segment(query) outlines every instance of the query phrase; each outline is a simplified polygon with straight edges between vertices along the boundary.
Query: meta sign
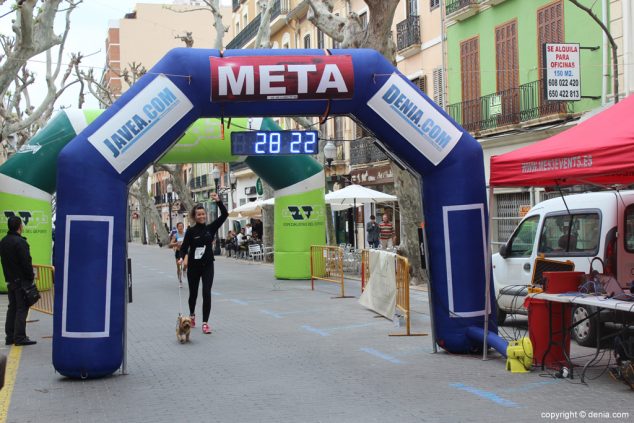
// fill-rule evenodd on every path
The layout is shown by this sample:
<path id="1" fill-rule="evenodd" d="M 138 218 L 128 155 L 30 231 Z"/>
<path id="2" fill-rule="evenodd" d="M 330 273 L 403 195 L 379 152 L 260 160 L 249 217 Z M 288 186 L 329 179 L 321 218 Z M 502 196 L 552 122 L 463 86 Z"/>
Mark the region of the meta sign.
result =
<path id="1" fill-rule="evenodd" d="M 342 56 L 261 56 L 217 58 L 210 56 L 211 76 L 211 101 L 300 100 L 339 99 L 352 98 L 354 87 L 354 74 L 351 56 Z"/>
<path id="2" fill-rule="evenodd" d="M 555 100 L 568 101 L 581 99 L 580 74 L 580 48 L 579 44 L 545 43 L 544 46 L 545 82 L 545 95 L 548 100 Z"/>

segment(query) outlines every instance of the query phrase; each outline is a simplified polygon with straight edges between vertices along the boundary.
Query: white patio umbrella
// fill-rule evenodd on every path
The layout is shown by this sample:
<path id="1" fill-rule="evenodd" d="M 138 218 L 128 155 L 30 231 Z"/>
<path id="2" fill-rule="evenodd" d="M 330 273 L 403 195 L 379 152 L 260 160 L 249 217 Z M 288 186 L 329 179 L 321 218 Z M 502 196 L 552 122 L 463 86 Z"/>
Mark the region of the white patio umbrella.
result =
<path id="1" fill-rule="evenodd" d="M 229 212 L 229 217 L 234 218 L 259 217 L 262 213 L 262 205 L 263 205 L 261 200 L 257 200 L 252 202 L 248 202 L 240 206 L 235 208 Z"/>
<path id="2" fill-rule="evenodd" d="M 389 194 L 367 188 L 357 184 L 353 184 L 337 191 L 332 192 L 325 195 L 326 203 L 333 205 L 353 204 L 354 209 L 356 210 L 356 203 L 366 203 L 389 202 L 397 201 L 397 197 Z M 356 220 L 356 212 L 353 213 L 355 240 L 355 247 L 358 247 Z"/>
<path id="3" fill-rule="evenodd" d="M 367 188 L 360 185 L 353 184 L 345 187 L 345 188 L 326 194 L 325 197 L 326 202 L 330 204 L 347 204 L 356 202 L 363 203 L 369 203 L 384 202 L 397 201 L 397 197 L 389 194 Z"/>

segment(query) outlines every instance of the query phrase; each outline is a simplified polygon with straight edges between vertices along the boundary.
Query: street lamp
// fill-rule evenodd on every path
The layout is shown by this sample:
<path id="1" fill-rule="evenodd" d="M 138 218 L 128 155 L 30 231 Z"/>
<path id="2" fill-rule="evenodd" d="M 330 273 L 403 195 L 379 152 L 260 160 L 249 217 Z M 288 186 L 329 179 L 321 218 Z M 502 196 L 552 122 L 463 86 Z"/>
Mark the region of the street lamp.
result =
<path id="1" fill-rule="evenodd" d="M 237 178 L 236 174 L 232 171 L 229 173 L 229 177 L 231 192 L 230 190 L 231 200 L 231 209 L 235 208 L 234 207 L 234 202 L 233 193 L 236 188 Z"/>
<path id="2" fill-rule="evenodd" d="M 211 175 L 214 181 L 216 194 L 220 194 L 219 193 L 220 171 L 216 165 L 213 169 Z M 216 235 L 215 233 L 216 241 L 214 248 L 214 255 L 221 255 L 220 242 L 216 232 Z M 214 220 L 218 218 L 218 207 L 215 203 L 214 212 Z"/>
<path id="3" fill-rule="evenodd" d="M 172 184 L 168 184 L 166 188 L 168 204 L 169 222 L 169 232 L 171 232 L 172 228 L 172 202 L 173 188 Z"/>
<path id="4" fill-rule="evenodd" d="M 234 172 L 230 172 L 229 177 L 230 181 L 231 189 L 235 189 L 235 186 L 237 181 L 237 177 Z"/>
<path id="5" fill-rule="evenodd" d="M 327 165 L 330 169 L 332 162 L 336 157 L 337 153 L 337 148 L 332 141 L 328 141 L 323 150 L 324 153 L 324 157 L 327 163 Z"/>

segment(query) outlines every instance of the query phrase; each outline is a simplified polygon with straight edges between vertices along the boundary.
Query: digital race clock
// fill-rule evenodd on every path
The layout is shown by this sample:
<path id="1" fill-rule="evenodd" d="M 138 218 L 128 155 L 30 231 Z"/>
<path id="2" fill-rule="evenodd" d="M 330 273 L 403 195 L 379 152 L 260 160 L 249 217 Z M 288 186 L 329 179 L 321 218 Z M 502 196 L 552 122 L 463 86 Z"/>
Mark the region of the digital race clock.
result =
<path id="1" fill-rule="evenodd" d="M 308 154 L 318 154 L 318 131 L 236 131 L 231 133 L 231 151 L 232 155 L 242 156 L 247 155 L 285 155 Z"/>

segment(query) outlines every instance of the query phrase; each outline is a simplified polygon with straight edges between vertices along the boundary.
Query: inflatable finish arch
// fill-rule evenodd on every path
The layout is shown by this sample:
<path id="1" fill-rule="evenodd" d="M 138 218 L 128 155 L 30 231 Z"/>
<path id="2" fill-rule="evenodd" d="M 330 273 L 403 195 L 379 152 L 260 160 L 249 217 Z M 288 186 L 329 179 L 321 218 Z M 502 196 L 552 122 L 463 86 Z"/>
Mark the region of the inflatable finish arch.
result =
<path id="1" fill-rule="evenodd" d="M 480 345 L 466 334 L 470 328 L 483 328 L 486 295 L 493 299 L 492 289 L 485 295 L 486 239 L 486 198 L 482 152 L 479 144 L 419 91 L 377 52 L 370 50 L 332 50 L 330 56 L 321 50 L 243 50 L 225 51 L 194 49 L 175 49 L 170 52 L 145 76 L 62 150 L 58 159 L 57 223 L 55 253 L 56 282 L 53 346 L 53 363 L 57 371 L 69 377 L 97 377 L 114 373 L 122 363 L 125 296 L 125 245 L 127 189 L 148 164 L 157 160 L 197 118 L 206 117 L 321 115 L 329 108 L 331 114 L 352 115 L 384 142 L 386 147 L 424 177 L 425 221 L 430 254 L 436 331 L 439 345 L 451 352 L 470 352 Z M 115 142 L 112 136 L 120 130 L 134 134 L 128 142 Z M 498 329 L 491 323 L 492 333 Z"/>

